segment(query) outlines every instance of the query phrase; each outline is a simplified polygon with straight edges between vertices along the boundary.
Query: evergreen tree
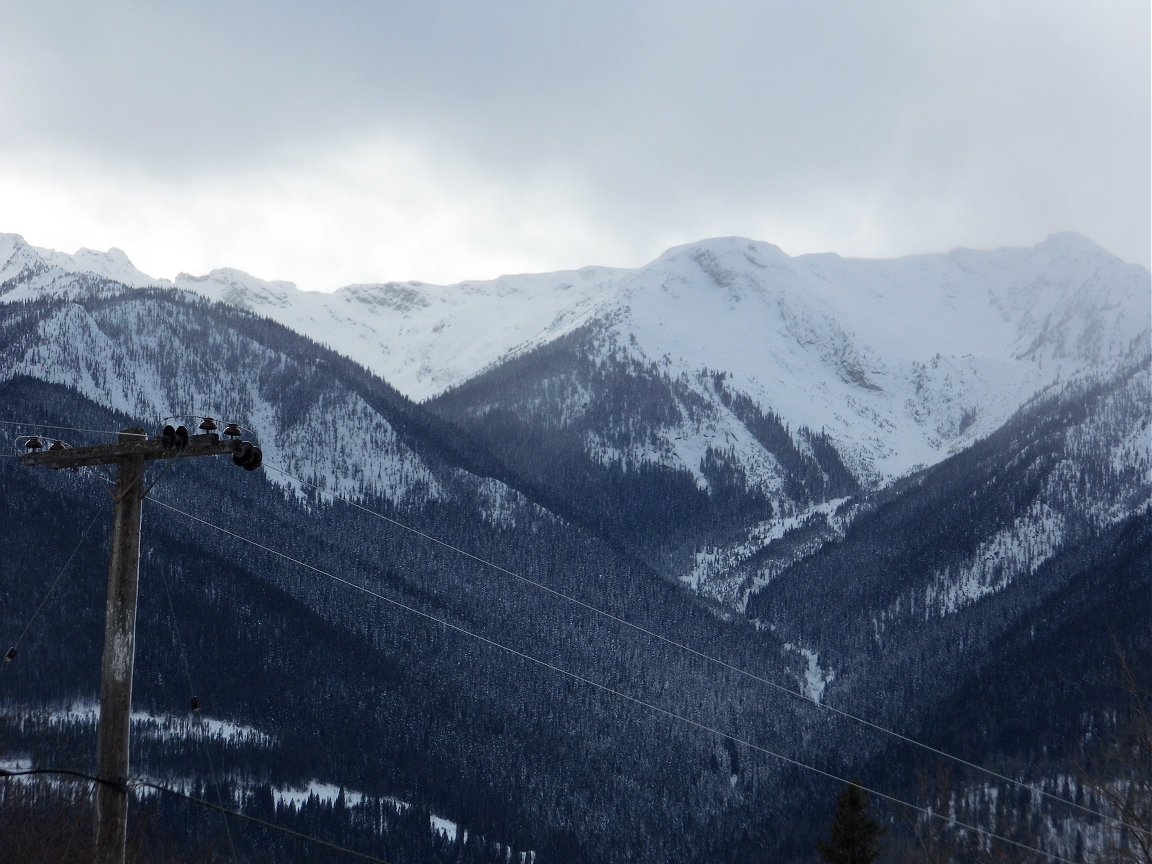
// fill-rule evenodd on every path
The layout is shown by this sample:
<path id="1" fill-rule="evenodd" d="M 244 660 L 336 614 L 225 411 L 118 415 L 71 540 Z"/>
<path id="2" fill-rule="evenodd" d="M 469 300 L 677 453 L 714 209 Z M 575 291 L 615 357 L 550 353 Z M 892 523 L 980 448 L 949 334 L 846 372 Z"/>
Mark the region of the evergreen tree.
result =
<path id="1" fill-rule="evenodd" d="M 818 849 L 823 859 L 830 864 L 870 864 L 878 859 L 884 829 L 869 815 L 867 796 L 855 783 L 848 785 L 837 799 L 836 812 L 830 831 L 829 843 L 818 841 Z"/>

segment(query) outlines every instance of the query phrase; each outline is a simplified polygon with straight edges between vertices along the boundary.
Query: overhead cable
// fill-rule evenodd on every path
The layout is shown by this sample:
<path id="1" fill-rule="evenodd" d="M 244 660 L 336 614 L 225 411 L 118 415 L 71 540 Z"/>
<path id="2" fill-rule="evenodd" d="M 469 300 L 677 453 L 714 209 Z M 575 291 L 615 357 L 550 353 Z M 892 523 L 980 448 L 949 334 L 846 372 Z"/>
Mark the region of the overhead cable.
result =
<path id="1" fill-rule="evenodd" d="M 122 790 L 145 788 L 185 800 L 196 805 L 221 812 L 225 814 L 301 840 L 322 847 L 378 864 L 390 864 L 384 859 L 345 847 L 223 806 L 154 782 L 142 779 L 132 779 L 124 783 L 112 781 L 90 773 L 65 768 L 30 768 L 26 769 L 0 769 L 0 779 L 10 779 L 31 776 L 58 776 L 108 786 Z"/>
<path id="2" fill-rule="evenodd" d="M 842 783 L 855 785 L 863 791 L 926 816 L 946 822 L 952 827 L 971 831 L 981 836 L 1041 855 L 1061 864 L 1082 864 L 1057 854 L 1040 849 L 883 792 L 854 782 L 838 775 L 742 738 L 724 732 L 714 727 L 669 710 L 506 645 L 317 567 L 195 515 L 155 499 L 147 499 L 152 503 L 246 543 L 324 577 L 505 652 L 629 702 L 722 739 L 730 740 L 753 751 L 769 756 L 793 766 Z"/>
<path id="3" fill-rule="evenodd" d="M 999 780 L 1094 816 L 1133 830 L 1132 826 L 1122 820 L 1022 781 L 997 772 L 883 726 L 867 719 L 821 701 L 805 693 L 783 685 L 633 622 L 592 604 L 446 542 L 436 537 L 296 476 L 266 461 L 263 467 L 274 471 L 293 481 L 312 488 L 363 512 L 487 567 L 610 620 L 625 626 L 710 663 L 806 702 L 821 710 L 834 714 Z"/>
<path id="4" fill-rule="evenodd" d="M 17 638 L 7 650 L 4 666 L 15 659 L 20 644 L 31 628 L 33 624 L 52 596 L 65 573 L 83 544 L 101 512 L 97 510 L 89 521 L 71 552 L 56 574 L 44 595 Z"/>
<path id="5" fill-rule="evenodd" d="M 65 426 L 46 424 L 37 422 L 0 420 L 0 424 L 21 427 L 31 427 L 43 429 L 51 429 L 67 431 L 85 432 L 89 433 L 116 436 L 126 434 L 138 437 L 147 437 L 145 433 L 125 433 L 121 431 L 105 430 Z"/>
<path id="6" fill-rule="evenodd" d="M 202 752 L 206 759 L 213 785 L 215 789 L 217 802 L 224 813 L 221 787 L 212 757 L 205 732 L 205 723 L 196 694 L 196 690 L 193 683 L 186 651 L 180 635 L 168 580 L 163 563 L 158 568 L 160 572 L 165 594 L 168 604 L 173 639 L 184 673 L 199 734 L 198 737 Z M 226 835 L 233 862 L 238 860 L 229 823 L 226 815 L 223 820 Z"/>

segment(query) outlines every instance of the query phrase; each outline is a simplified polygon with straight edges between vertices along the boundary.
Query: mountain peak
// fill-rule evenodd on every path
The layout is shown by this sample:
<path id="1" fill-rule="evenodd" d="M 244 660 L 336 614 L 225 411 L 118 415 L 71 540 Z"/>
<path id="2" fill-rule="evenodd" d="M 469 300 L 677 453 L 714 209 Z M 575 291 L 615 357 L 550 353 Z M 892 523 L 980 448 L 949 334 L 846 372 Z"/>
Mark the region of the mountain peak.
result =
<path id="1" fill-rule="evenodd" d="M 779 247 L 768 242 L 758 241 L 742 236 L 720 236 L 671 247 L 658 257 L 658 261 L 692 258 L 702 255 L 709 255 L 719 258 L 736 256 L 749 260 L 753 263 L 774 261 L 791 260 L 790 256 Z"/>
<path id="2" fill-rule="evenodd" d="M 176 286 L 231 305 L 251 310 L 269 306 L 283 308 L 289 307 L 295 298 L 302 293 L 293 282 L 264 280 L 234 268 L 225 267 L 212 269 L 207 275 L 197 276 L 182 272 L 175 279 Z"/>
<path id="3" fill-rule="evenodd" d="M 171 284 L 165 279 L 158 279 L 139 270 L 132 262 L 124 251 L 117 247 L 111 247 L 105 251 L 82 247 L 70 255 L 50 250 L 37 250 L 46 262 L 72 273 L 92 273 L 128 285 L 138 287 L 162 284 Z"/>
<path id="4" fill-rule="evenodd" d="M 1089 238 L 1076 232 L 1064 231 L 1049 234 L 1046 239 L 1037 245 L 1037 249 L 1060 251 L 1064 253 L 1097 255 L 1104 254 L 1112 257 L 1111 253 Z"/>
<path id="5" fill-rule="evenodd" d="M 22 235 L 13 233 L 0 233 L 0 270 L 4 269 L 7 264 L 12 260 L 15 255 L 22 250 L 31 250 L 31 248 Z"/>

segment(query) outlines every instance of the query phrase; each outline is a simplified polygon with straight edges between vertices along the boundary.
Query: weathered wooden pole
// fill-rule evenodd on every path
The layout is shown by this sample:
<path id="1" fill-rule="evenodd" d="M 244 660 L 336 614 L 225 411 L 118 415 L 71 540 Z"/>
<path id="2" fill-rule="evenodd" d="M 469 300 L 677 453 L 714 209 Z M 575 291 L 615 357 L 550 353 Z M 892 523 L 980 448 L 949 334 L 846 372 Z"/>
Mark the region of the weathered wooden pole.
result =
<path id="1" fill-rule="evenodd" d="M 251 471 L 261 466 L 261 450 L 239 439 L 240 427 L 230 426 L 224 432 L 232 438 L 223 441 L 214 431 L 217 427 L 212 418 L 204 418 L 204 434 L 190 436 L 185 428 L 166 427 L 162 436 L 150 439 L 143 429 L 124 429 L 117 444 L 72 449 L 57 443 L 43 452 L 32 452 L 22 458 L 23 464 L 58 469 L 114 464 L 117 468 L 113 543 L 108 578 L 105 637 L 102 667 L 97 759 L 99 777 L 96 802 L 96 864 L 124 864 L 126 851 L 131 703 L 141 535 L 142 503 L 150 487 L 144 486 L 144 474 L 151 461 L 202 456 L 232 455 L 234 464 Z M 42 449 L 44 444 L 34 435 L 27 447 Z"/>
<path id="2" fill-rule="evenodd" d="M 125 456 L 118 463 L 113 539 L 107 588 L 105 639 L 103 650 L 97 756 L 98 772 L 105 782 L 98 784 L 96 802 L 96 864 L 121 864 L 125 861 L 128 796 L 130 724 L 140 552 L 145 456 Z M 122 443 L 141 441 L 143 430 L 126 430 L 119 438 Z"/>

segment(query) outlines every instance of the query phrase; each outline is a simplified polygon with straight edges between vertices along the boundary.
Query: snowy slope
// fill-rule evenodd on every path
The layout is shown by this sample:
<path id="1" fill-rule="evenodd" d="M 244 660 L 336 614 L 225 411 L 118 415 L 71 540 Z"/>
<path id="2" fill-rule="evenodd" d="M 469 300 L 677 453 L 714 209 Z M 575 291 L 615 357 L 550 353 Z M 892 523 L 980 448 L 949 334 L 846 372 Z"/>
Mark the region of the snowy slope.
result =
<path id="1" fill-rule="evenodd" d="M 379 374 L 411 398 L 423 399 L 466 379 L 518 348 L 547 340 L 586 320 L 596 304 L 618 281 L 623 271 L 590 267 L 578 271 L 503 277 L 492 281 L 436 286 L 415 282 L 351 285 L 332 293 L 298 291 L 292 283 L 263 281 L 237 270 L 220 269 L 202 277 L 179 274 L 175 281 L 176 286 L 264 315 L 337 350 Z"/>
<path id="2" fill-rule="evenodd" d="M 729 384 L 793 425 L 826 431 L 842 448 L 856 476 L 873 483 L 937 461 L 1001 425 L 1022 403 L 1046 385 L 1113 358 L 1149 323 L 1148 271 L 1121 261 L 1080 236 L 1062 233 L 1032 248 L 963 251 L 885 261 L 851 260 L 832 255 L 788 256 L 770 244 L 728 237 L 675 248 L 635 271 L 589 268 L 573 272 L 508 277 L 449 286 L 400 283 L 349 286 L 331 294 L 298 292 L 290 283 L 266 283 L 237 271 L 219 270 L 205 277 L 177 276 L 176 285 L 264 314 L 333 347 L 372 369 L 415 399 L 431 396 L 506 358 L 550 341 L 591 320 L 639 360 L 661 362 L 672 376 L 710 369 L 730 373 Z M 711 425 L 676 430 L 644 458 L 683 465 L 695 473 L 707 447 L 748 438 L 744 426 L 718 411 Z M 751 456 L 748 468 L 768 484 L 773 466 Z M 716 400 L 702 384 L 700 398 Z"/>
<path id="3" fill-rule="evenodd" d="M 612 327 L 618 342 L 644 357 L 662 362 L 672 374 L 711 369 L 729 373 L 729 384 L 793 424 L 824 430 L 841 445 L 860 479 L 894 477 L 917 465 L 933 463 L 999 427 L 1026 400 L 1047 385 L 1119 357 L 1149 324 L 1150 292 L 1148 271 L 1122 262 L 1077 235 L 1056 235 L 1034 248 L 975 252 L 966 250 L 887 261 L 847 260 L 831 254 L 790 258 L 772 245 L 733 238 L 702 242 L 672 250 L 625 281 Z"/>
<path id="4" fill-rule="evenodd" d="M 601 343 L 694 381 L 695 398 L 711 403 L 712 409 L 647 444 L 639 459 L 684 467 L 698 475 L 707 448 L 734 448 L 755 483 L 771 489 L 778 467 L 752 444 L 744 424 L 725 410 L 701 373 L 706 369 L 728 373 L 727 385 L 795 427 L 827 431 L 857 478 L 870 485 L 934 462 L 996 429 L 1032 395 L 1052 383 L 1115 358 L 1149 325 L 1149 274 L 1075 234 L 1059 234 L 1034 247 L 926 255 L 886 261 L 844 259 L 832 254 L 790 257 L 771 244 L 726 237 L 675 248 L 638 270 L 595 268 L 439 286 L 411 282 L 348 286 L 330 294 L 298 291 L 290 282 L 268 282 L 230 268 L 162 283 L 138 271 L 121 251 L 62 253 L 34 249 L 13 234 L 0 237 L 0 298 L 16 301 L 75 282 L 67 274 L 84 272 L 132 286 L 165 283 L 265 315 L 365 365 L 415 400 L 429 397 L 590 322 L 602 335 Z M 15 290 L 4 282 L 24 271 Z"/>
<path id="5" fill-rule="evenodd" d="M 34 299 L 49 294 L 65 292 L 75 288 L 76 276 L 105 280 L 133 287 L 163 286 L 171 284 L 167 280 L 157 279 L 138 270 L 131 262 L 124 251 L 114 247 L 106 252 L 83 248 L 72 254 L 30 246 L 21 235 L 0 233 L 0 302 Z"/>
<path id="6" fill-rule="evenodd" d="M 514 276 L 439 287 L 416 282 L 350 285 L 331 293 L 299 291 L 292 282 L 264 280 L 232 268 L 218 268 L 201 277 L 182 272 L 171 281 L 140 272 L 119 248 L 101 252 L 83 248 L 73 255 L 32 246 L 17 234 L 0 234 L 0 303 L 75 293 L 77 274 L 134 287 L 176 287 L 268 317 L 339 352 L 379 374 L 410 397 L 421 400 L 468 378 L 513 351 L 546 341 L 584 321 L 627 271 L 590 267 L 576 271 Z"/>

